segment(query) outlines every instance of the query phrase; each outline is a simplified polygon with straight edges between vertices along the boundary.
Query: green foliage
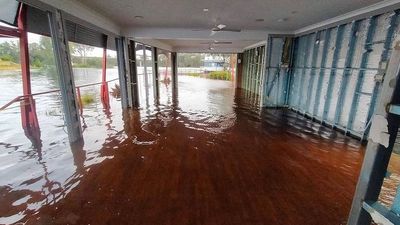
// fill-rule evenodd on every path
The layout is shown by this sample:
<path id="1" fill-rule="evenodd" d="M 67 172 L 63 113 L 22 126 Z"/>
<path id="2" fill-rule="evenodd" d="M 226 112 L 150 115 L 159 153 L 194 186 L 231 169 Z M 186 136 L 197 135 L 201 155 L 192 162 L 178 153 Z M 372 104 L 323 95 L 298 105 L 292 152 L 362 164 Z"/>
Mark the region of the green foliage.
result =
<path id="1" fill-rule="evenodd" d="M 190 76 L 195 77 L 201 77 L 201 74 L 199 73 L 189 73 L 186 75 Z"/>
<path id="2" fill-rule="evenodd" d="M 16 63 L 19 63 L 19 48 L 18 41 L 7 41 L 0 44 L 0 59 L 3 61 L 8 61 Z"/>
<path id="3" fill-rule="evenodd" d="M 81 94 L 82 105 L 85 106 L 95 102 L 95 98 L 94 94 L 87 93 L 82 95 Z"/>
<path id="4" fill-rule="evenodd" d="M 50 37 L 45 36 L 41 36 L 39 43 L 29 43 L 29 52 L 30 66 L 33 68 L 39 68 L 43 71 L 50 75 L 52 73 L 56 74 L 54 56 L 52 42 Z M 92 51 L 93 51 L 94 47 L 74 43 L 70 42 L 70 49 L 72 54 L 72 62 L 74 67 L 91 68 L 102 68 L 102 57 L 87 57 L 87 54 Z M 2 61 L 11 62 L 15 64 L 20 64 L 20 55 L 19 42 L 13 40 L 0 43 L 0 60 Z M 110 68 L 117 66 L 117 59 L 109 57 L 107 59 L 107 67 Z M 8 69 L 9 67 L 2 66 L 0 69 Z"/>
<path id="5" fill-rule="evenodd" d="M 232 80 L 231 73 L 228 71 L 212 71 L 214 72 L 210 72 L 210 74 L 208 76 L 209 79 L 226 80 Z"/>
<path id="6" fill-rule="evenodd" d="M 10 55 L 1 55 L 0 58 L 0 60 L 4 61 L 13 62 L 13 57 Z"/>
<path id="7" fill-rule="evenodd" d="M 10 61 L 3 61 L 1 58 L 0 60 L 0 70 L 16 70 L 20 69 L 20 65 Z"/>
<path id="8" fill-rule="evenodd" d="M 194 53 L 182 53 L 178 54 L 178 60 L 177 58 L 178 67 L 195 67 L 199 68 L 199 67 L 203 66 L 203 58 L 202 54 Z"/>

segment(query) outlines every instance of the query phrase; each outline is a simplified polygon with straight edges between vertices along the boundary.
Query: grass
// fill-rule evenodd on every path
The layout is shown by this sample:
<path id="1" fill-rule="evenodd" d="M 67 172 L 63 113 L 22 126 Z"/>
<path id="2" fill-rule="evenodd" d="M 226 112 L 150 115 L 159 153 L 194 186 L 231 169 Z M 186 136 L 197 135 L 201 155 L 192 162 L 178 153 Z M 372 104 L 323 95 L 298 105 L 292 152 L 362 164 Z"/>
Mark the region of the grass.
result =
<path id="1" fill-rule="evenodd" d="M 95 98 L 94 94 L 83 94 L 82 96 L 81 94 L 82 105 L 85 106 L 90 104 L 94 102 L 95 102 Z"/>
<path id="2" fill-rule="evenodd" d="M 21 69 L 20 65 L 16 63 L 9 61 L 4 61 L 0 59 L 0 70 L 17 70 Z"/>
<path id="3" fill-rule="evenodd" d="M 189 73 L 186 75 L 193 77 L 201 77 L 201 74 L 199 73 Z"/>
<path id="4" fill-rule="evenodd" d="M 210 72 L 210 74 L 208 76 L 209 79 L 226 80 L 230 80 L 228 81 L 232 80 L 232 77 L 230 72 L 228 71 L 212 71 L 214 72 Z"/>

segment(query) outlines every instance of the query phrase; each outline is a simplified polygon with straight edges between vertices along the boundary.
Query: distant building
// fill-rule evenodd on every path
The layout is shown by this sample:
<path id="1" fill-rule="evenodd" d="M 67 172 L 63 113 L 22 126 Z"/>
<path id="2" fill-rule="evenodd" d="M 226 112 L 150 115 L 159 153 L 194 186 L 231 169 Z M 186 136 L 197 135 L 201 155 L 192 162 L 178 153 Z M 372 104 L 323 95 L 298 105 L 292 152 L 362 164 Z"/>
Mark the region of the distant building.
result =
<path id="1" fill-rule="evenodd" d="M 202 70 L 206 72 L 219 71 L 223 71 L 226 66 L 226 62 L 224 57 L 220 55 L 210 54 L 205 54 L 204 56 L 203 65 L 201 68 Z"/>

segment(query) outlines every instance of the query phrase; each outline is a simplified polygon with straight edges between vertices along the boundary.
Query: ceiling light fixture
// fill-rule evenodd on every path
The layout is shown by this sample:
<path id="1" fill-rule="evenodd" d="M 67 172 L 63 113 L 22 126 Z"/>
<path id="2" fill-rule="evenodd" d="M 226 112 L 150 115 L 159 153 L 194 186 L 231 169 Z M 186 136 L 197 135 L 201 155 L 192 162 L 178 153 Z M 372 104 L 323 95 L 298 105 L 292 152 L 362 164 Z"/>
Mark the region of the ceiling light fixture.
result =
<path id="1" fill-rule="evenodd" d="M 276 21 L 278 22 L 284 22 L 288 21 L 288 18 L 281 18 Z"/>
<path id="2" fill-rule="evenodd" d="M 133 18 L 138 19 L 144 19 L 144 17 L 142 16 L 136 16 Z"/>
<path id="3" fill-rule="evenodd" d="M 208 8 L 204 8 L 203 10 L 204 12 L 208 12 L 210 10 Z"/>

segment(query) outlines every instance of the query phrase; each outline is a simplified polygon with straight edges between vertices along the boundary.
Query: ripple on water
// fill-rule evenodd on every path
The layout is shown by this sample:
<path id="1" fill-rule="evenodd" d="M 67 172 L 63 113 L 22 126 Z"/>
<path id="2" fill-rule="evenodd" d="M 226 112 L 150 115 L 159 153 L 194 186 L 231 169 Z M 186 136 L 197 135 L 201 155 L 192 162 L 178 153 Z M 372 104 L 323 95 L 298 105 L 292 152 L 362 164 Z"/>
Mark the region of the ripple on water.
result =
<path id="1" fill-rule="evenodd" d="M 179 96 L 173 99 L 170 88 L 161 84 L 162 103 L 146 105 L 144 99 L 139 109 L 123 111 L 118 100 L 111 98 L 111 110 L 104 110 L 99 102 L 86 107 L 81 119 L 84 126 L 84 140 L 73 145 L 69 145 L 58 95 L 50 95 L 45 99 L 38 101 L 37 107 L 40 111 L 39 121 L 42 131 L 40 147 L 33 145 L 19 129 L 11 129 L 20 124 L 11 125 L 7 128 L 0 128 L 2 132 L 8 132 L 6 140 L 0 142 L 0 203 L 0 224 L 10 224 L 46 218 L 52 213 L 75 223 L 80 220 L 79 210 L 62 216 L 57 210 L 69 198 L 78 198 L 82 186 L 90 190 L 80 197 L 96 195 L 111 198 L 126 189 L 115 191 L 107 191 L 100 186 L 109 177 L 127 176 L 132 180 L 121 180 L 121 187 L 126 188 L 127 194 L 141 183 L 147 181 L 136 177 L 137 171 L 141 171 L 153 162 L 163 161 L 148 171 L 162 171 L 159 178 L 164 184 L 175 180 L 174 174 L 167 174 L 174 166 L 189 167 L 188 171 L 198 173 L 195 168 L 205 161 L 216 162 L 217 156 L 224 155 L 222 163 L 210 164 L 212 168 L 201 168 L 208 172 L 213 168 L 217 171 L 224 165 L 239 164 L 243 161 L 251 161 L 261 168 L 253 174 L 262 174 L 263 168 L 257 164 L 259 158 L 267 158 L 272 156 L 253 157 L 256 152 L 273 151 L 277 146 L 286 149 L 291 149 L 288 140 L 302 147 L 287 153 L 288 165 L 301 171 L 305 170 L 304 165 L 292 156 L 298 154 L 307 159 L 312 160 L 318 158 L 321 163 L 326 163 L 348 174 L 356 167 L 361 155 L 354 154 L 345 159 L 345 164 L 341 163 L 343 159 L 339 153 L 341 147 L 350 145 L 349 149 L 360 149 L 359 145 L 344 141 L 343 137 L 330 130 L 298 117 L 295 113 L 284 110 L 259 110 L 257 97 L 234 91 L 232 83 L 225 81 L 214 81 L 183 76 L 179 78 Z M 339 146 L 322 152 L 322 146 L 330 146 L 329 139 L 339 140 L 331 145 Z M 244 171 L 233 170 L 229 173 L 236 173 L 242 176 L 249 168 L 240 168 Z M 19 121 L 18 112 L 7 119 L 11 121 Z M 275 147 L 268 138 L 282 139 Z M 135 201 L 125 202 L 127 208 L 135 206 Z M 193 150 L 193 155 L 181 154 L 189 149 Z M 185 165 L 186 160 L 193 160 L 194 165 Z M 94 183 L 88 185 L 86 179 L 91 178 Z M 163 192 L 152 188 L 159 188 L 151 186 L 153 193 Z M 239 139 L 249 146 L 240 146 Z M 219 181 L 226 182 L 231 178 L 227 177 Z M 103 206 L 95 205 L 100 210 Z M 244 150 L 247 154 L 240 155 Z M 347 163 L 354 160 L 355 164 Z M 307 140 L 306 144 L 300 140 Z M 232 156 L 241 156 L 233 159 Z M 96 173 L 99 169 L 103 172 Z M 185 157 L 189 158 L 181 161 Z"/>

